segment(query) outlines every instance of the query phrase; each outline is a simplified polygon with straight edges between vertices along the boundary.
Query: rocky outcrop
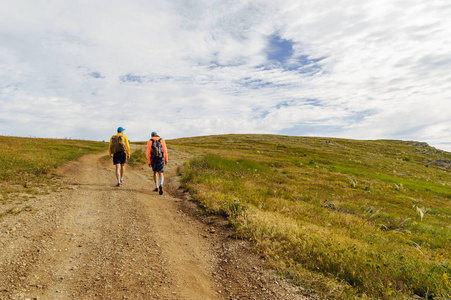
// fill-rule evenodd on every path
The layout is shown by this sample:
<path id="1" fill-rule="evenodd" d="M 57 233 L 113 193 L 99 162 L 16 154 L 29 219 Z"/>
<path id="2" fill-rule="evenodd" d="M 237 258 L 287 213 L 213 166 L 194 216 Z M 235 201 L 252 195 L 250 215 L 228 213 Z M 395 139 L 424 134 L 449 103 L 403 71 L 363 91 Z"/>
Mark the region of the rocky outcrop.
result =
<path id="1" fill-rule="evenodd" d="M 434 160 L 429 163 L 431 164 L 440 167 L 448 169 L 451 169 L 451 161 L 450 159 L 442 158 L 440 159 Z"/>

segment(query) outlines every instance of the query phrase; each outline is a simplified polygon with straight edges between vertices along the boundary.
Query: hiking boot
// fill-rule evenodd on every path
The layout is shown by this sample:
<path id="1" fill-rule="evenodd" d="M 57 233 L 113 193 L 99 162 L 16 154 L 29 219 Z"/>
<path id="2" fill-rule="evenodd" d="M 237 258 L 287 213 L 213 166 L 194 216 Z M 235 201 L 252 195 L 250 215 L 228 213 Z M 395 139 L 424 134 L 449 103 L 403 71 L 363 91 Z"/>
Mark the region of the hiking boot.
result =
<path id="1" fill-rule="evenodd" d="M 163 188 L 161 185 L 159 188 L 159 194 L 162 195 L 163 193 Z"/>
<path id="2" fill-rule="evenodd" d="M 120 182 L 122 185 L 124 183 L 124 179 L 121 179 Z"/>
<path id="3" fill-rule="evenodd" d="M 121 187 L 121 183 L 117 183 L 116 187 Z"/>
<path id="4" fill-rule="evenodd" d="M 152 191 L 157 192 L 160 190 L 157 188 L 156 188 Z"/>

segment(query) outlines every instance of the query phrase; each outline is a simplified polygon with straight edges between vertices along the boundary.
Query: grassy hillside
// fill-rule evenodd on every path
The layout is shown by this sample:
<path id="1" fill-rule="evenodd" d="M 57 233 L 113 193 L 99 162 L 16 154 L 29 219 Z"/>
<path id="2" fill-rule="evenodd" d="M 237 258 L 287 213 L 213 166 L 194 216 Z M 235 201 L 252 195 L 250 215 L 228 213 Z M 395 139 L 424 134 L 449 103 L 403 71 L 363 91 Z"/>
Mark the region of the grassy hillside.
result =
<path id="1" fill-rule="evenodd" d="M 226 135 L 173 140 L 167 143 L 172 147 L 197 153 L 200 157 L 190 162 L 183 171 L 184 186 L 208 212 L 226 216 L 235 225 L 236 237 L 250 239 L 259 253 L 281 272 L 304 286 L 312 288 L 325 297 L 335 299 L 365 298 L 370 299 L 407 299 L 419 296 L 424 299 L 443 299 L 451 296 L 451 173 L 449 167 L 450 153 L 437 150 L 423 143 L 388 140 L 367 141 L 262 135 Z"/>
<path id="2" fill-rule="evenodd" d="M 47 193 L 55 187 L 50 178 L 56 176 L 53 172 L 59 166 L 82 155 L 97 152 L 108 149 L 108 144 L 103 142 L 57 139 L 45 139 L 31 138 L 9 137 L 0 136 L 0 143 L 1 147 L 0 158 L 0 204 L 0 217 L 6 214 L 17 214 L 24 210 L 28 210 L 29 208 L 26 203 L 29 198 L 39 194 Z"/>

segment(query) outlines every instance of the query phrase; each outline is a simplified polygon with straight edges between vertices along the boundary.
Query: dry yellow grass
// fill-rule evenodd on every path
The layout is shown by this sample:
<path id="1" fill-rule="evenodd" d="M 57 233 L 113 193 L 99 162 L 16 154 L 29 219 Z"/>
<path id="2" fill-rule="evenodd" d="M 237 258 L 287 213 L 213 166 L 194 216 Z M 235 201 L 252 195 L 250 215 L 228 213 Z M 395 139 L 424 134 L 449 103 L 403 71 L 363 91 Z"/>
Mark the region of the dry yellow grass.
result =
<path id="1" fill-rule="evenodd" d="M 431 148 L 417 148 L 413 142 L 391 141 L 355 141 L 351 140 L 254 135 L 232 135 L 193 138 L 170 141 L 172 146 L 205 154 L 186 166 L 183 172 L 184 184 L 196 201 L 209 212 L 227 216 L 234 225 L 237 237 L 250 239 L 257 251 L 282 273 L 325 297 L 333 299 L 367 298 L 374 299 L 408 299 L 415 296 L 439 299 L 450 296 L 451 288 L 449 281 L 451 270 L 451 207 L 450 170 L 434 167 L 430 162 L 439 158 L 451 159 L 451 154 Z"/>

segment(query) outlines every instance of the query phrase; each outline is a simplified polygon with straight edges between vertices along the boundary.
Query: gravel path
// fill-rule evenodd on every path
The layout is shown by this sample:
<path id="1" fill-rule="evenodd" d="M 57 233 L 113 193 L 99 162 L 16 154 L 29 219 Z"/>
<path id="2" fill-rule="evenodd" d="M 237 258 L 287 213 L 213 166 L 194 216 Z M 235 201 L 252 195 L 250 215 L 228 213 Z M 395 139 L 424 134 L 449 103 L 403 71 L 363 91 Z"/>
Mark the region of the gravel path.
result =
<path id="1" fill-rule="evenodd" d="M 178 187 L 177 171 L 190 155 L 173 150 L 166 174 L 165 183 L 166 191 L 163 195 L 153 192 L 152 173 L 148 167 L 126 168 L 126 183 L 121 187 L 116 189 L 112 163 L 102 157 L 106 154 L 87 155 L 76 161 L 67 164 L 58 170 L 64 190 L 30 200 L 31 211 L 0 218 L 0 299 L 263 299 L 305 299 L 299 294 L 299 289 L 266 268 L 263 261 L 251 253 L 247 242 L 234 240 L 228 237 L 229 228 L 226 221 L 199 214 L 194 204 L 184 198 Z"/>

